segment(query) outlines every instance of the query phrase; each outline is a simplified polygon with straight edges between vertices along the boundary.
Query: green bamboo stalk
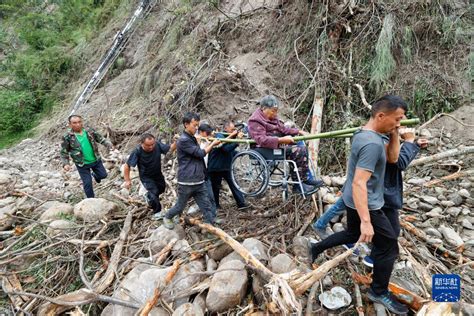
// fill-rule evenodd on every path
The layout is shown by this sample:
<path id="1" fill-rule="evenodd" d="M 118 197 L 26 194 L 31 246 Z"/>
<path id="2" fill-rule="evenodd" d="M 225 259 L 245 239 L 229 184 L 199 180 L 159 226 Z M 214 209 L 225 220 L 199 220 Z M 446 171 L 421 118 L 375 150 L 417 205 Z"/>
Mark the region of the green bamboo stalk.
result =
<path id="1" fill-rule="evenodd" d="M 301 141 L 317 139 L 335 138 L 344 137 L 351 137 L 354 132 L 361 128 L 359 127 L 355 127 L 353 128 L 348 128 L 340 130 L 333 131 L 316 134 L 312 134 L 303 136 L 296 136 L 292 138 L 296 141 L 294 142 Z M 252 139 L 237 139 L 219 138 L 220 142 L 231 143 L 254 144 L 256 142 Z M 413 119 L 401 120 L 401 125 L 404 126 L 417 125 L 420 121 L 418 117 Z M 212 141 L 217 138 L 207 138 Z"/>

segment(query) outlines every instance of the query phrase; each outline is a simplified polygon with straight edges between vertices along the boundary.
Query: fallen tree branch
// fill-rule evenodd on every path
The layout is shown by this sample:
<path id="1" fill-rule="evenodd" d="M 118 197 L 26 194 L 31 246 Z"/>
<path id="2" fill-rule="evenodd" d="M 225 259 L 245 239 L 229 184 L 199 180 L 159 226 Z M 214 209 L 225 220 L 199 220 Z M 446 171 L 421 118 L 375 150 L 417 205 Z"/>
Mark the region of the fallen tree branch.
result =
<path id="1" fill-rule="evenodd" d="M 112 282 L 115 276 L 123 247 L 129 233 L 135 208 L 128 212 L 122 229 L 115 247 L 114 248 L 109 264 L 105 273 L 99 280 L 92 285 L 93 291 L 86 289 L 82 289 L 69 293 L 60 296 L 55 299 L 57 301 L 80 301 L 78 302 L 87 301 L 92 296 L 97 296 L 107 289 L 107 288 Z M 48 302 L 42 305 L 39 310 L 39 315 L 54 315 L 59 314 L 71 308 L 70 305 L 56 304 L 48 300 Z M 80 303 L 75 305 L 81 305 Z"/>
<path id="2" fill-rule="evenodd" d="M 372 106 L 367 102 L 363 88 L 360 84 L 354 84 L 354 88 L 355 86 L 359 91 L 360 97 L 363 104 L 367 109 L 371 110 L 372 108 Z"/>
<path id="3" fill-rule="evenodd" d="M 143 316 L 147 316 L 149 313 L 157 303 L 162 291 L 162 289 L 160 289 L 160 284 L 158 284 L 155 289 L 152 297 L 146 301 L 145 305 L 136 313 L 136 315 Z M 165 287 L 170 284 L 173 278 L 176 274 L 180 266 L 182 261 L 179 259 L 175 261 L 174 261 L 173 265 L 170 270 L 167 274 L 165 278 L 165 282 L 164 287 Z"/>
<path id="4" fill-rule="evenodd" d="M 416 166 L 432 162 L 451 157 L 465 154 L 469 154 L 474 152 L 474 146 L 468 146 L 466 147 L 453 149 L 430 156 L 420 158 L 413 161 L 410 165 L 411 166 Z"/>

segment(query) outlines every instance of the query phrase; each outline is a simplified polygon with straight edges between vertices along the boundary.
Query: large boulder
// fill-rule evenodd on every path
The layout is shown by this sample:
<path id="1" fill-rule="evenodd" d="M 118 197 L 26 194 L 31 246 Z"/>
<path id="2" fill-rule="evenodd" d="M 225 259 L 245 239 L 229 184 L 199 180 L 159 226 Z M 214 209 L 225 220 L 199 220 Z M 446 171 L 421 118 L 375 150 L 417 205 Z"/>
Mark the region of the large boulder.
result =
<path id="1" fill-rule="evenodd" d="M 259 260 L 262 261 L 269 261 L 269 258 L 267 253 L 268 249 L 267 248 L 262 242 L 257 239 L 253 238 L 248 238 L 243 241 L 242 245 L 255 257 Z"/>
<path id="2" fill-rule="evenodd" d="M 248 278 L 247 272 L 243 263 L 237 260 L 233 260 L 222 264 L 212 278 L 208 294 L 206 298 L 206 306 L 211 313 L 216 312 L 223 312 L 240 304 L 246 293 Z"/>
<path id="3" fill-rule="evenodd" d="M 220 265 L 226 264 L 225 263 L 230 261 L 237 260 L 243 263 L 246 261 L 236 252 L 234 251 L 232 252 L 221 260 L 219 264 Z"/>
<path id="4" fill-rule="evenodd" d="M 74 215 L 78 218 L 87 222 L 96 222 L 105 217 L 109 214 L 118 211 L 119 208 L 117 204 L 102 198 L 87 198 L 75 205 L 74 210 Z"/>
<path id="5" fill-rule="evenodd" d="M 152 254 L 158 253 L 171 241 L 174 239 L 179 240 L 184 239 L 186 235 L 184 229 L 179 225 L 175 225 L 174 229 L 170 230 L 162 225 L 155 230 L 154 230 L 149 238 L 150 242 L 151 242 L 150 247 Z"/>
<path id="6" fill-rule="evenodd" d="M 278 255 L 272 258 L 270 262 L 270 268 L 272 272 L 279 274 L 289 272 L 296 268 L 296 265 L 294 261 L 286 254 L 278 254 Z"/>
<path id="7" fill-rule="evenodd" d="M 445 225 L 441 225 L 438 230 L 440 231 L 446 241 L 453 246 L 459 247 L 460 246 L 464 244 L 463 240 L 455 230 L 449 227 L 443 226 Z"/>
<path id="8" fill-rule="evenodd" d="M 55 220 L 50 223 L 47 228 L 46 232 L 48 236 L 54 236 L 60 234 L 66 234 L 76 227 L 76 225 L 72 222 L 67 220 L 61 219 L 57 220 Z"/>
<path id="9" fill-rule="evenodd" d="M 42 212 L 41 216 L 40 217 L 40 222 L 45 222 L 52 221 L 58 219 L 59 219 L 64 215 L 72 215 L 73 213 L 74 208 L 70 204 L 57 201 L 49 201 L 44 204 L 38 209 L 38 212 Z"/>

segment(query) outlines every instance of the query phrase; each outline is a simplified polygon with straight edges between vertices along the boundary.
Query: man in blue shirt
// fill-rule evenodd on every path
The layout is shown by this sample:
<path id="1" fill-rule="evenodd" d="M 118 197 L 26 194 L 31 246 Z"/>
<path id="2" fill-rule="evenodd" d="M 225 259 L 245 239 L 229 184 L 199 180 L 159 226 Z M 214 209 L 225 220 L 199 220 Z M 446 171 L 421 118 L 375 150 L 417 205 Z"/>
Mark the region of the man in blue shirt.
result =
<path id="1" fill-rule="evenodd" d="M 224 143 L 224 144 L 213 149 L 209 154 L 208 167 L 208 171 L 213 193 L 217 208 L 221 208 L 220 206 L 219 197 L 222 180 L 224 179 L 227 183 L 230 189 L 239 209 L 242 209 L 248 207 L 242 194 L 235 186 L 232 180 L 231 173 L 231 166 L 232 160 L 238 146 L 238 143 Z M 242 137 L 235 127 L 234 123 L 231 121 L 225 122 L 224 129 L 229 134 L 228 138 Z M 219 138 L 224 138 L 223 134 L 217 132 L 216 137 Z"/>

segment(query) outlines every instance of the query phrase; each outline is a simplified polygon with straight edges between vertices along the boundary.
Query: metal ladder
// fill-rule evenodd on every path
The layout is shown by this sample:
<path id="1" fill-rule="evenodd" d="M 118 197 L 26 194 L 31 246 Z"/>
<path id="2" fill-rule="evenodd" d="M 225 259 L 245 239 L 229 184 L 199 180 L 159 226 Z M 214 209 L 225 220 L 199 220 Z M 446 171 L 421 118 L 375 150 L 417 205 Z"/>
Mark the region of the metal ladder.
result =
<path id="1" fill-rule="evenodd" d="M 134 12 L 133 16 L 128 21 L 122 30 L 117 33 L 114 38 L 111 46 L 102 59 L 97 69 L 79 95 L 75 99 L 73 108 L 70 115 L 72 115 L 84 104 L 88 101 L 95 89 L 100 83 L 103 78 L 125 47 L 131 36 L 137 28 L 138 24 L 145 18 L 158 1 L 159 0 L 141 0 L 139 5 Z"/>

